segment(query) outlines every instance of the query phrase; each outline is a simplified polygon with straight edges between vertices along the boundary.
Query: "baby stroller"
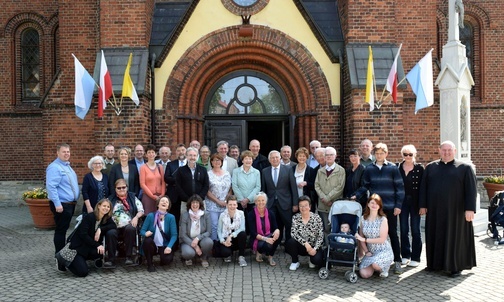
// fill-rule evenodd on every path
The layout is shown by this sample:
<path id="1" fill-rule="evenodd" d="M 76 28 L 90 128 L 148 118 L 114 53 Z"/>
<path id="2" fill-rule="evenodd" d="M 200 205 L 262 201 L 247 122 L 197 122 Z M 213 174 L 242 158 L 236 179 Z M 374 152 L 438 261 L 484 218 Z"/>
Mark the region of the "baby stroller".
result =
<path id="1" fill-rule="evenodd" d="M 504 227 L 504 191 L 498 191 L 490 201 L 490 205 L 488 211 L 488 219 L 489 223 L 488 224 L 487 235 L 492 238 L 496 240 L 496 244 L 500 244 L 500 240 L 504 237 L 504 229 L 502 238 L 499 234 L 498 227 Z"/>
<path id="2" fill-rule="evenodd" d="M 333 204 L 329 213 L 331 228 L 331 233 L 327 236 L 328 249 L 327 247 L 326 266 L 319 269 L 319 277 L 322 279 L 327 279 L 329 274 L 330 265 L 334 263 L 347 267 L 352 267 L 352 270 L 346 271 L 345 276 L 346 280 L 352 283 L 357 282 L 358 278 L 356 271 L 358 264 L 357 250 L 358 240 L 354 237 L 358 231 L 362 214 L 362 208 L 359 202 L 352 200 L 338 200 Z M 349 223 L 351 234 L 347 235 L 340 233 L 340 227 L 342 223 Z"/>

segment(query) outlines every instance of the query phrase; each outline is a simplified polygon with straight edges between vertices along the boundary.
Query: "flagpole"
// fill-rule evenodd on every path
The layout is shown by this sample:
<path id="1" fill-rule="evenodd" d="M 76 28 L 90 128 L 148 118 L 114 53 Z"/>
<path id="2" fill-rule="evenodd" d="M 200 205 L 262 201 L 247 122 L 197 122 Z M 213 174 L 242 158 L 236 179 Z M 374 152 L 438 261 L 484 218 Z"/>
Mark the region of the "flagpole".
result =
<path id="1" fill-rule="evenodd" d="M 114 108 L 116 108 L 116 106 L 114 106 L 114 104 L 109 100 L 111 99 L 107 99 L 106 102 L 107 100 L 111 107 L 112 106 Z M 95 84 L 98 89 L 98 91 L 101 89 L 99 85 L 95 82 Z"/>

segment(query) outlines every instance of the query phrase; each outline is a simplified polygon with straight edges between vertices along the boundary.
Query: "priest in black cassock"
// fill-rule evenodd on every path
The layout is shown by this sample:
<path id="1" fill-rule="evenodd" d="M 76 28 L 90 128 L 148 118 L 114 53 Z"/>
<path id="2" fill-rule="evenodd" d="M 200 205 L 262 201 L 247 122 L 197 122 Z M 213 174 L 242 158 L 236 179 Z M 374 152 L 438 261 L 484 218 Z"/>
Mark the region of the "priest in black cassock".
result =
<path id="1" fill-rule="evenodd" d="M 425 227 L 426 245 L 427 270 L 448 272 L 451 277 L 460 276 L 461 271 L 476 266 L 476 258 L 473 227 L 472 223 L 476 209 L 476 198 L 477 194 L 475 173 L 470 165 L 455 159 L 456 149 L 452 141 L 444 141 L 439 148 L 441 159 L 431 162 L 426 166 L 421 184 L 419 199 L 420 215 L 427 214 Z"/>

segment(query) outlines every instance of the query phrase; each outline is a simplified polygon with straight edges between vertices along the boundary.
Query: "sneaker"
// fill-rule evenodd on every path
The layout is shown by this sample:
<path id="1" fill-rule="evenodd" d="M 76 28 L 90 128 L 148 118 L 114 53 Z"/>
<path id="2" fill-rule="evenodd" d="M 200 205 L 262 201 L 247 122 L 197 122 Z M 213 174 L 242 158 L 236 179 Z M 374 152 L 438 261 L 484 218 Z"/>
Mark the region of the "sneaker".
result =
<path id="1" fill-rule="evenodd" d="M 387 278 L 388 276 L 388 272 L 386 272 L 382 271 L 379 276 L 382 278 Z"/>
<path id="2" fill-rule="evenodd" d="M 316 268 L 316 265 L 314 264 L 310 261 L 308 263 L 310 269 L 312 269 Z"/>
<path id="3" fill-rule="evenodd" d="M 60 265 L 58 259 L 55 259 L 56 268 L 58 272 L 65 272 L 66 270 L 65 266 L 64 265 Z"/>
<path id="4" fill-rule="evenodd" d="M 295 271 L 300 267 L 300 263 L 298 262 L 294 263 L 291 263 L 290 268 L 289 266 L 289 270 L 294 271 Z"/>
<path id="5" fill-rule="evenodd" d="M 401 264 L 404 265 L 408 265 L 406 264 L 410 263 L 410 259 L 408 258 L 402 258 L 402 260 Z"/>
<path id="6" fill-rule="evenodd" d="M 206 260 L 202 260 L 201 263 L 202 267 L 206 268 L 209 267 L 209 262 Z"/>
<path id="7" fill-rule="evenodd" d="M 129 257 L 127 257 L 125 261 L 125 265 L 130 266 L 128 265 L 132 265 L 134 264 L 133 260 Z"/>
<path id="8" fill-rule="evenodd" d="M 240 267 L 244 267 L 247 266 L 247 263 L 244 256 L 239 256 L 238 262 L 239 262 Z"/>
<path id="9" fill-rule="evenodd" d="M 103 263 L 103 268 L 111 269 L 116 267 L 113 261 L 107 261 Z"/>
<path id="10" fill-rule="evenodd" d="M 230 256 L 225 258 L 224 259 L 225 264 L 226 263 L 230 263 L 232 261 L 232 257 Z"/>
<path id="11" fill-rule="evenodd" d="M 403 272 L 401 265 L 401 262 L 395 262 L 394 269 L 394 273 L 397 274 L 402 274 Z"/>
<path id="12" fill-rule="evenodd" d="M 193 264 L 192 260 L 190 258 L 189 260 L 185 260 L 185 265 L 188 266 L 192 266 Z"/>
<path id="13" fill-rule="evenodd" d="M 410 261 L 408 265 L 410 267 L 418 267 L 420 263 L 417 261 Z"/>

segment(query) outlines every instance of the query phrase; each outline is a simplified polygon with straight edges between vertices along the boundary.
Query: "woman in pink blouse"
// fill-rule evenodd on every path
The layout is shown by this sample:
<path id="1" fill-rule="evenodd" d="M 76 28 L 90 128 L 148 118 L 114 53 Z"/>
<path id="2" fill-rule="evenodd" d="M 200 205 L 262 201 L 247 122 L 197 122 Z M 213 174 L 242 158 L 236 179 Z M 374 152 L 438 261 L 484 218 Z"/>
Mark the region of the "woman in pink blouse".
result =
<path id="1" fill-rule="evenodd" d="M 156 202 L 159 197 L 165 195 L 165 191 L 166 189 L 165 185 L 163 169 L 160 164 L 155 163 L 156 153 L 156 146 L 149 144 L 146 149 L 147 163 L 141 166 L 140 171 L 140 186 L 143 191 L 142 202 L 144 209 L 146 215 L 152 212 L 156 212 Z"/>

